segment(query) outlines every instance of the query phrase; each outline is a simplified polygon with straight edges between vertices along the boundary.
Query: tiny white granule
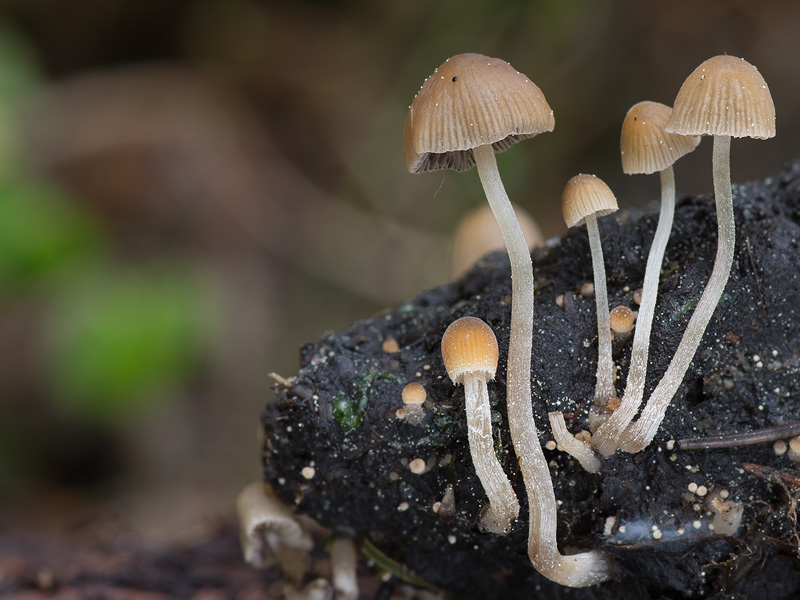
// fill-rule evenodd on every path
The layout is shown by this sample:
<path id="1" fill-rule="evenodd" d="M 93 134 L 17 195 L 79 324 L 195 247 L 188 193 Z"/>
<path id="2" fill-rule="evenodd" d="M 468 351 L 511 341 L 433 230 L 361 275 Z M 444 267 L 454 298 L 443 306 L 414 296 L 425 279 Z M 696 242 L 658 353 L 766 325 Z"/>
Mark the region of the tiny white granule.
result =
<path id="1" fill-rule="evenodd" d="M 626 527 L 625 525 L 621 525 L 618 529 L 619 532 L 621 533 L 625 533 L 626 531 Z"/>
<path id="2" fill-rule="evenodd" d="M 692 525 L 694 529 L 700 529 L 702 525 L 702 523 L 700 520 L 697 520 L 693 521 Z"/>
<path id="3" fill-rule="evenodd" d="M 417 474 L 422 474 L 426 468 L 426 464 L 424 460 L 420 458 L 416 458 L 409 462 L 409 468 L 412 473 Z"/>
<path id="4" fill-rule="evenodd" d="M 310 466 L 306 466 L 301 470 L 301 474 L 304 478 L 308 480 L 312 479 L 315 475 L 315 470 L 314 468 Z"/>
<path id="5" fill-rule="evenodd" d="M 698 487 L 698 485 L 694 482 L 692 482 L 688 484 L 688 490 L 693 493 L 694 493 L 697 491 Z"/>
<path id="6" fill-rule="evenodd" d="M 724 499 L 723 500 L 728 498 L 730 494 L 728 490 L 726 489 L 722 489 L 719 493 L 720 498 Z"/>
<path id="7" fill-rule="evenodd" d="M 705 496 L 708 492 L 708 490 L 706 486 L 700 486 L 697 488 L 697 492 L 696 492 L 698 496 Z"/>
<path id="8" fill-rule="evenodd" d="M 785 454 L 788 448 L 787 443 L 783 440 L 777 440 L 773 445 L 773 450 L 776 455 L 781 455 Z"/>
<path id="9" fill-rule="evenodd" d="M 457 539 L 455 535 L 448 535 L 448 542 L 452 545 L 456 543 Z"/>
<path id="10" fill-rule="evenodd" d="M 441 505 L 441 502 L 438 501 L 433 504 L 432 509 L 434 513 L 438 513 L 440 509 Z"/>
<path id="11" fill-rule="evenodd" d="M 666 444 L 666 449 L 671 451 L 672 450 L 674 449 L 675 445 L 675 440 L 668 440 Z"/>
<path id="12" fill-rule="evenodd" d="M 551 450 L 555 450 L 557 446 L 555 441 L 551 440 L 550 440 L 546 442 L 545 447 L 546 449 Z"/>
<path id="13" fill-rule="evenodd" d="M 409 506 L 408 502 L 401 502 L 397 507 L 398 512 L 403 512 L 407 510 L 408 510 Z"/>
<path id="14" fill-rule="evenodd" d="M 652 536 L 655 540 L 661 539 L 662 535 L 662 534 L 661 530 L 657 529 L 653 531 Z"/>

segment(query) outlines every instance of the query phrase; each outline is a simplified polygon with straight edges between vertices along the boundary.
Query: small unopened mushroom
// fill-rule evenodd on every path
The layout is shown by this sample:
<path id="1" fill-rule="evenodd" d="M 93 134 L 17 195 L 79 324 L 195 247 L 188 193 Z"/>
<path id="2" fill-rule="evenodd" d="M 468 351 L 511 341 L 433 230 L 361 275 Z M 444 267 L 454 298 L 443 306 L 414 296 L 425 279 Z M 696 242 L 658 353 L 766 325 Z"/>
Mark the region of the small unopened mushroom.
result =
<path id="1" fill-rule="evenodd" d="M 425 415 L 424 406 L 427 396 L 424 386 L 416 381 L 408 384 L 403 388 L 402 393 L 404 416 L 405 420 L 412 424 L 419 424 L 423 419 Z"/>
<path id="2" fill-rule="evenodd" d="M 482 519 L 483 526 L 494 533 L 506 533 L 518 516 L 519 506 L 515 493 L 495 454 L 491 423 L 491 410 L 486 382 L 493 379 L 497 368 L 499 350 L 494 332 L 486 323 L 476 317 L 464 317 L 452 322 L 443 335 L 441 346 L 443 361 L 449 377 L 456 384 L 463 384 L 465 392 L 466 410 L 470 451 L 476 472 L 491 504 Z"/>
<path id="3" fill-rule="evenodd" d="M 611 309 L 609 316 L 610 328 L 616 333 L 626 333 L 630 332 L 636 319 L 636 315 L 628 306 L 621 305 Z"/>
<path id="4" fill-rule="evenodd" d="M 236 503 L 240 526 L 240 537 L 245 561 L 257 568 L 267 568 L 277 559 L 290 581 L 300 582 L 307 569 L 309 561 L 309 553 L 313 546 L 312 539 L 287 507 L 279 501 L 270 488 L 262 482 L 255 482 L 245 487 L 239 495 Z"/>
<path id="5" fill-rule="evenodd" d="M 744 508 L 742 503 L 724 498 L 720 492 L 715 492 L 708 497 L 707 504 L 708 508 L 714 515 L 712 521 L 713 528 L 715 533 L 721 535 L 734 535 L 739 528 L 743 516 Z"/>
<path id="6" fill-rule="evenodd" d="M 567 181 L 562 197 L 562 207 L 564 219 L 568 227 L 579 226 L 585 223 L 587 228 L 594 275 L 594 285 L 597 310 L 598 338 L 598 361 L 596 377 L 595 404 L 604 405 L 610 397 L 614 396 L 612 351 L 611 346 L 612 336 L 610 330 L 606 280 L 602 249 L 597 222 L 597 217 L 609 214 L 618 209 L 615 196 L 605 183 L 594 175 L 580 174 Z"/>
<path id="7" fill-rule="evenodd" d="M 451 257 L 452 264 L 451 273 L 454 279 L 462 276 L 482 257 L 490 251 L 505 250 L 505 243 L 499 227 L 491 209 L 486 203 L 471 211 L 460 220 L 455 231 L 452 244 Z M 516 214 L 530 250 L 544 243 L 544 238 L 536 222 L 530 214 L 523 208 L 515 205 L 513 209 Z"/>
<path id="8" fill-rule="evenodd" d="M 714 135 L 713 158 L 714 191 L 717 214 L 717 251 L 710 278 L 697 304 L 671 362 L 649 399 L 638 420 L 627 427 L 619 441 L 620 448 L 628 452 L 639 452 L 652 441 L 701 341 L 706 328 L 724 291 L 732 266 L 735 241 L 735 226 L 730 175 L 730 137 L 749 137 L 764 139 L 775 136 L 775 108 L 766 83 L 755 67 L 742 59 L 730 56 L 717 56 L 703 62 L 684 82 L 675 100 L 672 114 L 665 131 L 687 136 L 702 135 Z"/>

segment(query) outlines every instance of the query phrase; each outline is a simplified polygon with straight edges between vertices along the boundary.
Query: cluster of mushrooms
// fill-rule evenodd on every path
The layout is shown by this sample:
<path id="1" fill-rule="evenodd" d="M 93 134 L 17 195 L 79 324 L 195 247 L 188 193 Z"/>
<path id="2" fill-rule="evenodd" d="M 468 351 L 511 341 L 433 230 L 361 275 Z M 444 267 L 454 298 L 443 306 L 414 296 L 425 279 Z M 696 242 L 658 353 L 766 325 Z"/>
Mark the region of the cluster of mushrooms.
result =
<path id="1" fill-rule="evenodd" d="M 588 472 L 597 473 L 602 467 L 601 459 L 620 450 L 634 454 L 646 448 L 653 439 L 697 349 L 726 284 L 732 263 L 735 233 L 729 163 L 730 137 L 769 138 L 775 136 L 775 110 L 767 85 L 755 67 L 739 57 L 717 56 L 702 63 L 684 82 L 672 108 L 651 101 L 633 105 L 623 123 L 621 145 L 624 173 L 661 173 L 662 201 L 658 225 L 648 257 L 632 350 L 631 365 L 622 397 L 617 397 L 611 353 L 612 329 L 597 218 L 617 210 L 617 201 L 605 182 L 592 175 L 578 175 L 567 182 L 561 203 L 568 227 L 586 224 L 593 266 L 598 328 L 598 360 L 593 407 L 589 421 L 592 434 L 571 435 L 560 412 L 548 416 L 558 447 L 575 457 Z M 518 142 L 554 129 L 554 115 L 539 87 L 503 60 L 476 54 L 460 54 L 449 59 L 428 77 L 412 102 L 405 122 L 404 155 L 407 167 L 413 174 L 442 169 L 465 171 L 476 165 L 484 190 L 505 242 L 511 265 L 512 299 L 506 394 L 510 435 L 527 491 L 530 516 L 528 550 L 533 566 L 546 577 L 564 586 L 585 587 L 611 578 L 611 557 L 598 550 L 566 555 L 559 553 L 556 536 L 557 504 L 548 466 L 539 441 L 531 403 L 531 358 L 534 305 L 534 280 L 528 244 L 501 181 L 495 155 Z M 714 135 L 713 172 L 718 228 L 718 246 L 712 273 L 666 372 L 649 397 L 637 421 L 633 421 L 643 401 L 650 335 L 662 262 L 673 219 L 675 187 L 672 163 L 696 148 L 702 135 Z M 489 325 L 475 317 L 463 317 L 450 325 L 442 338 L 442 354 L 449 377 L 456 384 L 464 384 L 470 449 L 475 469 L 490 503 L 481 522 L 490 533 L 506 533 L 518 517 L 520 502 L 495 455 L 486 382 L 494 377 L 498 361 L 498 343 Z"/>

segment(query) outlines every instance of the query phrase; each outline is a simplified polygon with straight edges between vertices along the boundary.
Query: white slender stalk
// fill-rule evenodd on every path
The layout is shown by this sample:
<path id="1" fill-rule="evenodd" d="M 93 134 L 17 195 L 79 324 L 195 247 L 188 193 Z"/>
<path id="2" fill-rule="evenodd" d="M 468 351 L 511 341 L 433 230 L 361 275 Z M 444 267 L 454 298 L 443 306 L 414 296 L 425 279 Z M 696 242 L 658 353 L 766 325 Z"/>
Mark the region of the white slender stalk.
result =
<path id="1" fill-rule="evenodd" d="M 672 227 L 675 202 L 675 184 L 673 167 L 670 166 L 660 172 L 661 184 L 661 206 L 658 224 L 649 253 L 645 273 L 642 296 L 638 314 L 631 355 L 631 361 L 625 391 L 619 408 L 611 414 L 593 434 L 592 441 L 602 456 L 609 456 L 617 450 L 619 438 L 636 414 L 643 399 L 647 368 L 651 328 L 656 304 L 661 268 L 666 247 Z"/>
<path id="2" fill-rule="evenodd" d="M 554 437 L 560 450 L 566 452 L 577 459 L 585 470 L 592 473 L 598 473 L 602 466 L 600 461 L 594 453 L 593 446 L 589 443 L 577 439 L 568 431 L 563 414 L 560 412 L 551 412 L 548 415 Z"/>
<path id="3" fill-rule="evenodd" d="M 638 420 L 628 426 L 620 439 L 620 448 L 627 452 L 639 452 L 648 445 L 656 434 L 667 409 L 687 370 L 701 341 L 706 328 L 724 291 L 729 275 L 734 253 L 735 229 L 730 178 L 730 136 L 715 136 L 713 147 L 713 172 L 718 228 L 718 244 L 715 261 L 710 278 L 699 300 L 678 347 L 665 373 L 650 397 L 646 406 Z"/>
<path id="4" fill-rule="evenodd" d="M 611 558 L 597 550 L 565 557 L 558 552 L 556 534 L 557 505 L 549 470 L 538 437 L 531 404 L 530 374 L 534 296 L 532 265 L 526 241 L 501 181 L 492 147 L 488 145 L 472 149 L 481 182 L 506 244 L 510 259 L 512 283 L 512 305 L 507 377 L 507 396 L 510 433 L 527 491 L 530 515 L 528 549 L 529 556 L 535 568 L 546 577 L 562 585 L 574 587 L 584 587 L 607 580 L 611 574 Z"/>
<path id="5" fill-rule="evenodd" d="M 486 381 L 479 375 L 464 375 L 463 381 L 465 392 L 469 445 L 474 467 L 491 505 L 482 518 L 482 523 L 487 530 L 499 534 L 506 534 L 519 514 L 519 504 L 515 493 L 495 453 L 492 434 L 490 405 Z"/>
<path id="6" fill-rule="evenodd" d="M 359 590 L 357 575 L 358 554 L 353 541 L 348 538 L 337 538 L 331 543 L 330 550 L 331 567 L 333 587 L 335 591 L 337 600 L 358 600 Z"/>
<path id="7" fill-rule="evenodd" d="M 615 396 L 613 372 L 612 349 L 612 342 L 613 336 L 610 325 L 605 268 L 597 220 L 593 214 L 585 219 L 588 234 L 593 268 L 595 293 L 597 312 L 598 338 L 598 362 L 596 374 L 595 404 L 603 406 L 611 397 Z"/>

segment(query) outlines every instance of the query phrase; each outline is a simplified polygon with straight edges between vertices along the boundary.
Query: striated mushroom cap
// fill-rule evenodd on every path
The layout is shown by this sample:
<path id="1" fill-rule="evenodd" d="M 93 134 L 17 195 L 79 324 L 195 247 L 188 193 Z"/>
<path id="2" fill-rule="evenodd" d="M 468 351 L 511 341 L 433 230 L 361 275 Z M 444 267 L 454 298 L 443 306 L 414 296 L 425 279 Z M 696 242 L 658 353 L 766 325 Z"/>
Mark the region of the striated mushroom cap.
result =
<path id="1" fill-rule="evenodd" d="M 404 128 L 404 158 L 409 172 L 416 173 L 445 169 L 466 171 L 476 164 L 470 149 L 492 143 L 495 152 L 502 152 L 517 142 L 554 129 L 554 115 L 541 90 L 523 74 L 501 59 L 487 57 L 479 54 L 467 53 L 451 57 L 426 79 L 410 106 Z"/>
<path id="2" fill-rule="evenodd" d="M 702 139 L 698 136 L 689 136 L 666 132 L 665 128 L 672 113 L 672 108 L 658 102 L 644 101 L 636 104 L 630 108 L 623 122 L 620 141 L 621 155 L 623 172 L 627 174 L 650 174 L 664 170 L 675 163 L 678 159 L 694 150 Z"/>
<path id="3" fill-rule="evenodd" d="M 588 174 L 580 174 L 571 178 L 567 183 L 562 195 L 562 210 L 565 222 L 568 227 L 579 226 L 590 216 L 600 217 L 615 212 L 618 208 L 616 199 L 610 188 L 598 177 Z"/>
<path id="4" fill-rule="evenodd" d="M 462 383 L 465 375 L 477 374 L 488 380 L 494 377 L 497 367 L 499 355 L 499 350 L 496 337 L 490 326 L 480 319 L 475 317 L 462 317 L 449 325 L 442 337 L 441 349 L 444 365 L 451 380 L 457 384 Z"/>
<path id="5" fill-rule="evenodd" d="M 721 55 L 706 60 L 689 75 L 681 87 L 674 104 L 673 113 L 665 129 L 669 132 L 685 135 L 716 135 L 765 139 L 775 137 L 775 108 L 766 82 L 755 67 L 743 59 L 731 56 Z"/>

